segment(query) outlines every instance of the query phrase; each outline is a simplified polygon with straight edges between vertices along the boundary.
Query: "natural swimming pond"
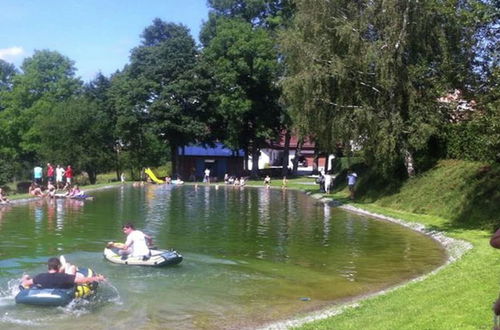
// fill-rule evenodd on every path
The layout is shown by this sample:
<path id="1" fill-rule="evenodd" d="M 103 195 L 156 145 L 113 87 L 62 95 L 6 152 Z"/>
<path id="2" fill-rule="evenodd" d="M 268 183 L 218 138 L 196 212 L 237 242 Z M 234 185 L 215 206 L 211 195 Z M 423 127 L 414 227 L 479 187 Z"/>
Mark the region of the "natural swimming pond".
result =
<path id="1" fill-rule="evenodd" d="M 444 262 L 445 253 L 439 244 L 430 238 L 395 224 L 371 219 L 326 206 L 297 191 L 285 190 L 204 186 L 183 186 L 151 185 L 138 188 L 128 185 L 93 192 L 94 201 L 61 200 L 42 200 L 21 205 L 0 207 L 0 328 L 19 329 L 31 328 L 74 329 L 88 328 L 97 329 L 191 329 L 252 328 L 275 321 L 281 320 L 391 286 L 430 271 Z M 109 282 L 101 285 L 95 298 L 62 308 L 38 308 L 14 304 L 14 299 L 19 279 L 23 272 L 33 274 L 46 271 L 47 258 L 63 254 L 72 263 L 91 268 L 107 277 Z M 106 241 L 124 241 L 120 224 L 132 220 L 138 228 L 153 236 L 158 247 L 178 249 L 186 258 L 180 265 L 169 268 L 132 267 L 112 264 L 103 259 L 102 252 Z"/>

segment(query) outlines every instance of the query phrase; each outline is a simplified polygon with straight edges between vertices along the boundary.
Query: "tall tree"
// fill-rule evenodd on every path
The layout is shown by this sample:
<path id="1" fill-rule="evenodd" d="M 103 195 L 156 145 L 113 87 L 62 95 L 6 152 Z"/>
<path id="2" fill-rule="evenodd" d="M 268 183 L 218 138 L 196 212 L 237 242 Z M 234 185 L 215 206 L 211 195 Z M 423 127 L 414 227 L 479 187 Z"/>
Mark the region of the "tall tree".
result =
<path id="1" fill-rule="evenodd" d="M 202 104 L 199 99 L 196 90 L 191 89 L 193 82 L 196 78 L 194 69 L 196 62 L 197 50 L 194 40 L 185 26 L 166 22 L 156 18 L 151 25 L 143 31 L 141 45 L 132 51 L 130 69 L 130 76 L 138 82 L 143 89 L 136 99 L 136 106 L 141 107 L 148 117 L 159 138 L 170 146 L 173 171 L 176 172 L 176 157 L 177 147 L 201 139 L 207 132 L 207 128 L 201 119 L 203 115 Z"/>
<path id="2" fill-rule="evenodd" d="M 412 1 L 408 0 L 370 1 L 352 1 L 336 0 L 327 2 L 316 0 L 298 0 L 296 5 L 298 9 L 293 28 L 283 34 L 282 43 L 288 66 L 288 76 L 284 84 L 287 97 L 292 106 L 295 120 L 316 135 L 321 145 L 333 150 L 337 142 L 343 142 L 347 148 L 354 144 L 361 145 L 367 161 L 388 175 L 401 164 L 406 165 L 408 173 L 412 174 L 414 153 L 426 149 L 430 138 L 445 124 L 443 113 L 438 108 L 436 101 L 438 96 L 450 88 L 464 81 L 471 68 L 471 32 L 463 24 L 468 8 L 467 1 Z"/>
<path id="3" fill-rule="evenodd" d="M 8 151 L 10 157 L 9 161 L 19 164 L 25 162 L 29 165 L 40 160 L 37 151 L 40 141 L 40 132 L 35 129 L 33 124 L 49 112 L 54 105 L 70 98 L 81 91 L 82 82 L 75 75 L 74 62 L 55 51 L 43 50 L 36 51 L 32 57 L 25 59 L 21 67 L 21 72 L 13 77 L 10 91 L 2 98 L 5 110 L 0 113 L 0 121 L 9 123 L 2 127 L 2 134 L 5 139 L 3 143 L 3 149 Z"/>
<path id="4" fill-rule="evenodd" d="M 133 78 L 130 73 L 130 67 L 126 66 L 122 72 L 119 72 L 112 76 L 111 81 L 111 85 L 108 93 L 109 99 L 115 115 L 113 136 L 114 135 L 116 139 L 116 151 L 120 167 L 126 167 L 132 170 L 139 169 L 146 167 L 159 165 L 164 158 L 164 154 L 166 151 L 166 146 L 158 140 L 150 124 L 151 120 L 148 112 L 142 105 L 139 100 L 146 99 L 145 90 L 141 84 L 141 81 Z"/>
<path id="5" fill-rule="evenodd" d="M 40 132 L 40 141 L 37 150 L 41 158 L 50 160 L 54 163 L 71 164 L 74 168 L 87 172 L 90 183 L 94 184 L 98 173 L 105 172 L 112 168 L 114 157 L 114 148 L 109 142 L 112 138 L 112 123 L 108 113 L 96 101 L 84 96 L 80 96 L 57 104 L 47 113 L 39 118 L 34 124 L 34 128 Z"/>
<path id="6" fill-rule="evenodd" d="M 14 65 L 5 61 L 0 59 L 0 93 L 3 91 L 7 91 L 11 90 L 12 86 L 12 82 L 14 75 L 18 73 L 18 71 Z M 1 103 L 0 105 L 0 110 L 2 110 Z M 0 101 L 1 99 L 1 93 L 0 95 Z"/>
<path id="7" fill-rule="evenodd" d="M 268 32 L 262 28 L 255 28 L 249 23 L 238 19 L 225 20 L 219 19 L 217 23 L 217 33 L 204 50 L 203 58 L 212 69 L 216 87 L 213 97 L 218 112 L 227 128 L 223 140 L 230 148 L 242 148 L 251 152 L 254 165 L 251 174 L 256 175 L 260 149 L 265 146 L 268 140 L 276 137 L 280 129 L 280 120 L 281 108 L 278 103 L 279 91 L 276 81 L 279 68 L 277 60 L 277 53 L 275 45 Z"/>

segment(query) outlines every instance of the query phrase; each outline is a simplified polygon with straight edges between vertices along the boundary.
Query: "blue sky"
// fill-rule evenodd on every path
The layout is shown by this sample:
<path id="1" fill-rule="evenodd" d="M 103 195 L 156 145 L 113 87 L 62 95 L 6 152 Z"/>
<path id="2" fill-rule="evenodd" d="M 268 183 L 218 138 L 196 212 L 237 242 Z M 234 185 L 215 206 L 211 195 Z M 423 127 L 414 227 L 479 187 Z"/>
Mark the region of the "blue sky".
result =
<path id="1" fill-rule="evenodd" d="M 201 25 L 208 18 L 208 9 L 204 0 L 40 0 L 0 0 L 0 58 L 16 65 L 19 69 L 24 58 L 32 56 L 35 50 L 49 49 L 60 53 L 74 61 L 78 76 L 86 82 L 94 78 L 99 71 L 107 76 L 120 69 L 128 62 L 131 49 L 140 44 L 140 33 L 157 17 L 165 21 L 184 24 L 190 29 L 193 37 L 197 40 Z"/>

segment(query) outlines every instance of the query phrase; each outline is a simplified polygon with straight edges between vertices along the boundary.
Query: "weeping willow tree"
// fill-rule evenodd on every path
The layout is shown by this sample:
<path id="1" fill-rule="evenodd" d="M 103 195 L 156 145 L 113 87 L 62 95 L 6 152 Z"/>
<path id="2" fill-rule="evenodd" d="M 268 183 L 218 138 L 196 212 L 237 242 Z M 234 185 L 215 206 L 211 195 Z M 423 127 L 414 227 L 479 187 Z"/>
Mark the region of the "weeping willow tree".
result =
<path id="1" fill-rule="evenodd" d="M 467 78 L 472 66 L 473 31 L 468 14 L 474 1 L 444 0 L 421 1 L 415 0 L 296 0 L 297 11 L 292 27 L 281 35 L 281 44 L 288 70 L 287 75 L 283 82 L 286 100 L 290 105 L 295 123 L 308 129 L 322 147 L 333 150 L 336 144 L 343 143 L 348 149 L 354 145 L 360 146 L 367 163 L 386 175 L 404 164 L 410 177 L 414 172 L 414 153 L 427 149 L 430 140 L 446 122 L 445 115 L 439 108 L 436 101 L 440 95 L 451 88 L 463 88 L 470 84 Z"/>

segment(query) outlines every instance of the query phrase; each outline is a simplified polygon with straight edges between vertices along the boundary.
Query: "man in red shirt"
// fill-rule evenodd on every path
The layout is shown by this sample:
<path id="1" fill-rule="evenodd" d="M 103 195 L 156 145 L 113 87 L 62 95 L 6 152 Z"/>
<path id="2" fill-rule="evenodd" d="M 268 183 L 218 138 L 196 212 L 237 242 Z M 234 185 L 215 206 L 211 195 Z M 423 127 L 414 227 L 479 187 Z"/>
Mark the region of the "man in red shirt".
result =
<path id="1" fill-rule="evenodd" d="M 71 185 L 73 176 L 73 171 L 71 167 L 71 165 L 68 165 L 65 172 L 66 181 L 66 185 Z"/>
<path id="2" fill-rule="evenodd" d="M 47 163 L 47 182 L 53 183 L 54 181 L 54 170 L 53 166 L 49 163 Z"/>

